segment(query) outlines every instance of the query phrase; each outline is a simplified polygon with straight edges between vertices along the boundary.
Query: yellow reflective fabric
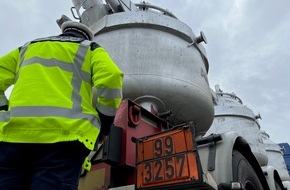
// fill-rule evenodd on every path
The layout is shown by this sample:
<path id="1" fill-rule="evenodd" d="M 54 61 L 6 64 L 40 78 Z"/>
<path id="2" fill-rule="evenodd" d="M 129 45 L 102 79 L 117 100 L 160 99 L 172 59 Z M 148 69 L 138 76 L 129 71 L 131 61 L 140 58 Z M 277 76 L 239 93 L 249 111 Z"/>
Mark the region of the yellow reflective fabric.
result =
<path id="1" fill-rule="evenodd" d="M 31 117 L 12 117 L 9 122 L 5 124 L 4 131 L 5 135 L 4 137 L 4 141 L 9 142 L 15 142 L 47 143 L 51 143 L 65 141 L 71 141 L 78 140 L 91 150 L 94 148 L 94 144 L 96 140 L 96 136 L 99 134 L 99 130 L 91 125 L 89 121 L 82 121 L 78 119 L 71 119 L 60 117 L 37 117 L 39 118 Z M 22 123 L 26 125 L 19 125 Z"/>
<path id="2" fill-rule="evenodd" d="M 122 89 L 122 82 L 123 74 L 107 53 L 103 48 L 98 48 L 93 51 L 90 50 L 89 42 L 85 41 L 81 43 L 76 40 L 72 42 L 63 38 L 59 40 L 56 36 L 55 38 L 51 40 L 33 42 L 20 52 L 16 50 L 6 56 L 0 58 L 0 65 L 1 71 L 0 84 L 3 91 L 15 81 L 14 88 L 10 96 L 9 105 L 10 114 L 9 120 L 4 121 L 0 124 L 2 135 L 1 141 L 12 142 L 43 143 L 48 143 L 78 140 L 83 143 L 88 149 L 93 150 L 99 132 L 100 124 L 98 120 L 98 115 L 95 109 L 92 105 L 92 88 L 95 87 Z M 99 99 L 102 104 L 117 109 L 120 104 L 120 98 L 109 98 L 103 97 Z M 1 75 L 4 69 L 6 75 Z"/>
<path id="3" fill-rule="evenodd" d="M 123 74 L 110 58 L 109 56 L 103 48 L 98 48 L 93 51 L 95 52 L 92 56 L 92 60 L 96 60 L 92 63 L 93 65 L 93 74 L 94 72 L 93 79 L 94 87 L 97 89 L 116 89 L 121 91 L 122 87 L 122 82 Z M 121 101 L 121 98 L 100 97 L 101 96 L 97 97 L 97 109 L 101 112 L 107 115 L 114 115 L 114 114 L 116 110 L 119 106 Z M 99 56 L 98 60 L 95 56 Z M 110 66 L 109 68 L 107 65 L 108 63 Z"/>
<path id="4" fill-rule="evenodd" d="M 3 56 L 4 57 L 0 57 L 0 91 L 4 91 L 8 89 L 7 88 L 13 84 L 14 82 L 15 73 L 17 72 L 18 66 L 20 59 L 19 51 L 20 50 L 16 49 Z"/>
<path id="5" fill-rule="evenodd" d="M 10 107 L 25 106 L 51 106 L 64 107 L 68 108 L 72 107 L 72 103 L 71 99 L 72 89 L 71 85 L 72 73 L 66 71 L 62 71 L 57 67 L 44 67 L 40 64 L 36 63 L 23 67 L 19 72 L 20 77 L 17 81 L 14 86 L 13 92 L 10 97 Z M 59 77 L 59 75 L 63 75 L 66 77 Z M 28 82 L 32 80 L 34 82 Z"/>
<path id="6" fill-rule="evenodd" d="M 30 44 L 28 47 L 24 57 L 25 60 L 32 58 L 36 56 L 40 57 L 44 59 L 57 59 L 57 60 L 73 64 L 74 57 L 79 47 L 79 43 L 72 42 L 68 42 L 52 41 L 45 41 L 43 42 L 38 42 Z M 37 51 L 37 55 L 35 54 Z"/>

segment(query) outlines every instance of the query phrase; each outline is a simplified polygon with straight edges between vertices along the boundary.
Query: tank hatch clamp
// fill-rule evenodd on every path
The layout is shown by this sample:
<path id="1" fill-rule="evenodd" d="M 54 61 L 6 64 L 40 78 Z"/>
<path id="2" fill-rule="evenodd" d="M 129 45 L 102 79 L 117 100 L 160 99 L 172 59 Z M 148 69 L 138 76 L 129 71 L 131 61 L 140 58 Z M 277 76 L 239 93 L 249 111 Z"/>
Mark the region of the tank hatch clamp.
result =
<path id="1" fill-rule="evenodd" d="M 211 134 L 211 135 L 197 140 L 197 145 L 200 145 L 209 144 L 209 148 L 208 165 L 208 171 L 214 171 L 215 169 L 215 165 L 216 149 L 216 144 L 217 142 L 222 140 L 222 138 L 220 134 Z"/>

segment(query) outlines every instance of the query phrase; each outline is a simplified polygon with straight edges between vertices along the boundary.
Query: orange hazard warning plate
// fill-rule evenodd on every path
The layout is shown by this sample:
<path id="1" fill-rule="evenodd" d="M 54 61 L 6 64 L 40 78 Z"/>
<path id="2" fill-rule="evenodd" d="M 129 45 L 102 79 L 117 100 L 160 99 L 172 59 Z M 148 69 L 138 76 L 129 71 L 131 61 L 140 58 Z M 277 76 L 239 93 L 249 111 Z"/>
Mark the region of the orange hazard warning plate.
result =
<path id="1" fill-rule="evenodd" d="M 164 189 L 171 186 L 178 187 L 178 185 L 184 186 L 186 184 L 199 183 L 201 176 L 199 161 L 196 148 L 193 130 L 189 127 L 180 128 L 171 130 L 137 140 L 137 153 L 136 166 L 137 170 L 136 175 L 136 189 L 159 189 L 157 188 Z"/>

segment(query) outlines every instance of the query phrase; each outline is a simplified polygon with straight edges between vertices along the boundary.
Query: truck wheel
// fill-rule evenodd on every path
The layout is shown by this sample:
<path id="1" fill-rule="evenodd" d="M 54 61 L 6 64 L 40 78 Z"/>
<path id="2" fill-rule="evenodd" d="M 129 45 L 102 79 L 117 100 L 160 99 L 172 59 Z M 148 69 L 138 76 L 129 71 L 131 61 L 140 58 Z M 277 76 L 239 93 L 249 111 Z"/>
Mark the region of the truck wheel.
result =
<path id="1" fill-rule="evenodd" d="M 248 190 L 263 190 L 263 188 L 259 179 L 257 175 L 254 170 L 250 164 L 247 160 L 239 151 L 233 150 L 232 157 L 232 164 L 233 180 L 242 183 L 243 187 Z"/>

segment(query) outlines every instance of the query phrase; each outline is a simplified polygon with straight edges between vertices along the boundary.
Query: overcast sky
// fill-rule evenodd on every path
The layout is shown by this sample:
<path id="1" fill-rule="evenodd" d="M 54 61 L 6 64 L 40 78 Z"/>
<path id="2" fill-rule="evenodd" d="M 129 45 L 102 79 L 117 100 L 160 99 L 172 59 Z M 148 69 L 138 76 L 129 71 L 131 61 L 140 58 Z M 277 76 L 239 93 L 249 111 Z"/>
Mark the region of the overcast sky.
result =
<path id="1" fill-rule="evenodd" d="M 230 1 L 224 0 L 148 0 L 146 1 L 169 10 L 183 22 L 189 25 L 197 36 L 201 30 L 205 33 L 208 43 L 205 47 L 207 51 L 210 66 L 208 76 L 211 88 L 218 83 L 224 92 L 233 92 L 241 98 L 244 104 L 254 111 L 255 114 L 260 113 L 262 119 L 260 122 L 262 129 L 266 131 L 274 142 L 286 142 L 290 143 L 290 74 L 290 10 L 290 0 L 238 0 Z M 74 5 L 71 0 L 13 0 L 1 0 L 0 25 L 1 23 L 0 38 L 0 56 L 19 46 L 23 45 L 26 41 L 43 36 L 48 36 L 61 33 L 55 21 L 63 14 L 73 18 L 69 9 Z M 141 1 L 134 1 L 132 2 L 138 3 Z"/>

